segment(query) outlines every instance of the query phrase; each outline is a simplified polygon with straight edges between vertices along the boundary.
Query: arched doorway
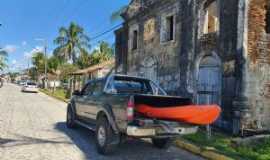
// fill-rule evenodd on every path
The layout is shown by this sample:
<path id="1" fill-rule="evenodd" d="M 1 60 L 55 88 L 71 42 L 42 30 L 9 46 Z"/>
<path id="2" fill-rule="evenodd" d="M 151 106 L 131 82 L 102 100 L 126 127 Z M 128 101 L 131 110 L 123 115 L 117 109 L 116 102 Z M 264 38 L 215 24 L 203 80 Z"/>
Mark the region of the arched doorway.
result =
<path id="1" fill-rule="evenodd" d="M 158 82 L 157 73 L 157 62 L 155 58 L 153 57 L 147 57 L 147 59 L 146 57 L 141 65 L 141 73 L 140 73 L 142 77 L 149 79 L 150 79 L 155 82 Z"/>
<path id="2" fill-rule="evenodd" d="M 197 103 L 200 104 L 221 104 L 221 76 L 222 78 L 221 71 L 220 61 L 218 58 L 211 56 L 205 56 L 205 57 L 201 59 L 199 66 L 198 72 L 197 83 Z"/>

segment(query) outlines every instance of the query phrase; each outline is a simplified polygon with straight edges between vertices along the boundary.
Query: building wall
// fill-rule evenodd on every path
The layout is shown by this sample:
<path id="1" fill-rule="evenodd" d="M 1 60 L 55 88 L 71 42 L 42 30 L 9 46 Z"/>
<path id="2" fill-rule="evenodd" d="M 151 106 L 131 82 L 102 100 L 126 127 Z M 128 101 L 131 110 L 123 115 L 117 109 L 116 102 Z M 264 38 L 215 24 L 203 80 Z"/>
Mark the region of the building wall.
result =
<path id="1" fill-rule="evenodd" d="M 268 0 L 252 0 L 249 2 L 248 15 L 248 43 L 247 66 L 247 85 L 246 94 L 249 100 L 249 104 L 251 107 L 251 115 L 250 120 L 249 127 L 257 129 L 263 129 L 270 128 L 270 34 L 266 34 L 266 18 L 267 6 L 269 2 Z"/>
<path id="2" fill-rule="evenodd" d="M 169 92 L 175 92 L 180 86 L 179 58 L 181 43 L 180 36 L 181 38 L 181 18 L 180 5 L 179 1 L 173 0 L 164 2 L 161 2 L 160 5 L 152 5 L 141 14 L 135 17 L 128 21 L 127 25 L 129 29 L 129 36 L 128 43 L 129 41 L 128 58 L 128 74 L 133 75 L 141 76 L 153 79 L 157 82 Z M 175 40 L 168 42 L 162 42 L 161 38 L 163 21 L 164 16 L 174 13 L 175 17 Z M 132 40 L 132 30 L 137 28 L 138 32 L 138 49 L 132 50 L 131 46 Z"/>
<path id="3" fill-rule="evenodd" d="M 208 76 L 200 77 L 200 68 L 204 68 L 200 65 L 214 65 L 209 67 L 211 73 L 218 71 L 217 83 L 213 82 L 220 85 L 216 88 L 220 88 L 217 102 L 222 106 L 223 114 L 217 125 L 230 130 L 232 129 L 232 119 L 233 115 L 232 110 L 233 102 L 236 95 L 236 90 L 237 72 L 241 72 L 237 68 L 236 56 L 237 52 L 237 34 L 238 0 L 216 0 L 218 5 L 217 11 L 218 13 L 217 17 L 219 22 L 217 32 L 204 34 L 205 13 L 204 6 L 214 0 L 185 0 L 181 1 L 177 0 L 168 0 L 144 1 L 144 7 L 140 6 L 139 0 L 134 0 L 135 6 L 131 7 L 124 16 L 125 21 L 124 26 L 125 30 L 121 32 L 123 37 L 125 35 L 127 40 L 123 46 L 122 50 L 126 49 L 126 53 L 118 49 L 121 54 L 122 59 L 127 59 L 126 63 L 121 62 L 117 62 L 127 69 L 127 74 L 147 77 L 149 76 L 163 87 L 169 94 L 193 98 L 194 103 L 198 103 L 199 96 L 198 81 Z M 161 42 L 162 33 L 163 17 L 169 14 L 175 14 L 175 40 L 167 43 Z M 133 50 L 130 48 L 132 44 L 132 30 L 138 29 L 138 50 Z M 212 66 L 216 67 L 211 71 Z"/>

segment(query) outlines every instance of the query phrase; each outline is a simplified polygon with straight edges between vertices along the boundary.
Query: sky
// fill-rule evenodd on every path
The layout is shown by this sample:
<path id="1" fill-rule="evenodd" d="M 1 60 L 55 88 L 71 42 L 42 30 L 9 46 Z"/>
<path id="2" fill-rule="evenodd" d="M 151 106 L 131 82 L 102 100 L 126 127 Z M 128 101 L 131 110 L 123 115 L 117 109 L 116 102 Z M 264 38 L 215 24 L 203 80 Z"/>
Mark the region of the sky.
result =
<path id="1" fill-rule="evenodd" d="M 110 20 L 110 16 L 112 12 L 118 9 L 122 6 L 128 4 L 130 0 L 1 0 L 0 18 L 0 22 L 2 25 L 0 28 L 0 47 L 9 52 L 9 71 L 17 71 L 28 67 L 28 62 L 31 66 L 30 56 L 36 51 L 44 50 L 44 40 L 46 40 L 48 44 L 48 52 L 51 53 L 56 46 L 54 45 L 53 41 L 58 34 L 59 27 L 63 26 L 67 27 L 71 22 L 75 22 L 84 28 L 87 35 L 91 38 L 115 26 L 122 22 L 116 22 L 112 23 Z M 98 43 L 98 41 L 103 40 L 113 43 L 114 39 L 114 34 L 111 32 L 103 36 L 90 42 L 93 49 Z"/>

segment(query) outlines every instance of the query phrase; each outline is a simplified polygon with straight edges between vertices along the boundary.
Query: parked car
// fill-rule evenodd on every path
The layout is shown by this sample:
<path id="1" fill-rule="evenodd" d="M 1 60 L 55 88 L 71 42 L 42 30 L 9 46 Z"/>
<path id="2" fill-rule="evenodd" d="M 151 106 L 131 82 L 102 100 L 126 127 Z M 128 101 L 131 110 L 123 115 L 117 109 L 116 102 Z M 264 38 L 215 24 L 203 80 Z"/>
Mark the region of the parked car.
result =
<path id="1" fill-rule="evenodd" d="M 67 118 L 66 123 L 68 128 L 75 128 L 77 125 L 85 127 L 95 132 L 95 136 L 97 149 L 100 154 L 107 154 L 112 152 L 120 142 L 123 142 L 127 137 L 144 138 L 150 138 L 155 146 L 159 148 L 167 148 L 172 142 L 175 137 L 180 135 L 187 134 L 196 133 L 198 128 L 197 126 L 146 117 L 136 112 L 134 108 L 137 103 L 147 102 L 153 104 L 166 103 L 167 107 L 171 106 L 179 105 L 179 103 L 191 103 L 191 100 L 183 98 L 167 96 L 164 90 L 150 80 L 143 78 L 120 75 L 112 75 L 102 79 L 94 80 L 87 83 L 81 91 L 75 91 L 67 109 Z"/>
<path id="2" fill-rule="evenodd" d="M 25 82 L 25 84 L 22 88 L 22 92 L 33 92 L 37 93 L 38 91 L 38 85 L 34 82 Z"/>
<path id="3" fill-rule="evenodd" d="M 22 80 L 18 82 L 18 85 L 22 86 L 26 85 L 26 81 Z"/>

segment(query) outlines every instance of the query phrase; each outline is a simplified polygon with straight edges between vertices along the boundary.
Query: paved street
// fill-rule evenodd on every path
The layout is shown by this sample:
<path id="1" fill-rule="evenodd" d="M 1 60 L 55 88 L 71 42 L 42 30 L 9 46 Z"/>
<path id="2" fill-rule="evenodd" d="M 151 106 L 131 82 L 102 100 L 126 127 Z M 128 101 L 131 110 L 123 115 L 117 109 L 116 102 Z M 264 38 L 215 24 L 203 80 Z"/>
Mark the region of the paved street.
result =
<path id="1" fill-rule="evenodd" d="M 133 160 L 198 160 L 202 159 L 185 151 L 172 147 L 166 151 L 153 148 L 151 144 L 143 141 L 130 141 L 120 147 L 116 152 L 116 153 L 108 157 L 101 156 L 96 153 L 93 133 L 83 128 L 79 128 L 75 130 L 70 130 L 66 128 L 65 123 L 66 104 L 40 93 L 21 93 L 19 87 L 11 84 L 7 84 L 2 88 L 0 88 L 0 159 L 3 160 L 82 160 L 86 159 L 95 160 L 126 160 L 124 159 Z"/>

